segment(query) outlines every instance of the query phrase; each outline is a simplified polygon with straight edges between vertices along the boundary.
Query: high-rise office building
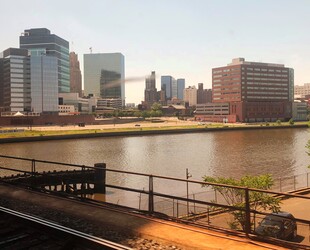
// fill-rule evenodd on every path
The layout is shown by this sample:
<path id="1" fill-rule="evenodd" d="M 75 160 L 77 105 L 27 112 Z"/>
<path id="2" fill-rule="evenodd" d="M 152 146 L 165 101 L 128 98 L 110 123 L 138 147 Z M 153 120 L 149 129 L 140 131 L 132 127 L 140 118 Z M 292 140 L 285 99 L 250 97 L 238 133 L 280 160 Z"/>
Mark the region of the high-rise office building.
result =
<path id="1" fill-rule="evenodd" d="M 241 58 L 237 58 L 226 66 L 212 69 L 213 103 L 229 103 L 230 107 L 230 115 L 236 115 L 236 121 L 248 122 L 255 121 L 271 121 L 279 119 L 287 120 L 291 118 L 292 114 L 292 106 L 294 91 L 294 70 L 281 64 L 266 63 L 248 62 Z"/>
<path id="2" fill-rule="evenodd" d="M 185 79 L 177 79 L 177 99 L 183 100 L 184 95 L 183 94 L 185 87 Z"/>
<path id="3" fill-rule="evenodd" d="M 183 99 L 183 92 L 185 88 L 185 79 L 179 79 L 175 80 L 175 78 L 171 76 L 167 75 L 168 76 L 161 76 L 161 90 L 165 91 L 166 97 L 167 100 L 171 100 L 172 98 Z"/>
<path id="4" fill-rule="evenodd" d="M 81 74 L 80 65 L 78 58 L 78 55 L 74 52 L 70 52 L 70 92 L 73 93 L 78 93 L 80 98 L 81 96 L 82 98 L 82 78 Z"/>
<path id="5" fill-rule="evenodd" d="M 171 76 L 161 76 L 161 89 L 164 90 L 165 90 L 167 100 L 171 100 L 171 98 L 176 97 L 177 97 L 178 93 L 177 92 L 177 81 Z"/>
<path id="6" fill-rule="evenodd" d="M 177 84 L 177 80 L 175 80 L 172 76 L 171 89 L 171 98 L 169 99 L 176 98 L 177 98 L 178 93 Z"/>
<path id="7" fill-rule="evenodd" d="M 153 103 L 157 102 L 158 100 L 157 96 L 156 81 L 155 71 L 152 71 L 151 75 L 147 77 L 146 76 L 145 83 L 145 91 L 144 98 L 145 104 L 149 107 L 151 107 Z"/>
<path id="8" fill-rule="evenodd" d="M 104 98 L 112 98 L 110 99 L 120 98 L 122 101 L 124 107 L 125 104 L 125 81 L 124 83 L 125 75 L 124 56 L 120 53 L 98 53 L 94 54 L 84 54 L 84 91 L 86 95 L 92 94 L 98 97 Z"/>
<path id="9" fill-rule="evenodd" d="M 3 111 L 12 112 L 31 112 L 31 98 L 30 75 L 30 58 L 26 49 L 9 48 L 9 49 L 4 50 L 0 59 L 0 105 Z"/>
<path id="10" fill-rule="evenodd" d="M 42 53 L 47 53 L 45 54 L 49 56 L 53 56 L 57 58 L 58 87 L 58 93 L 65 93 L 70 92 L 70 77 L 69 54 L 69 42 L 58 36 L 54 34 L 51 34 L 50 30 L 43 28 L 36 28 L 34 29 L 29 29 L 25 30 L 20 37 L 20 48 L 28 49 L 30 51 L 34 50 L 38 51 L 38 49 L 42 49 Z"/>
<path id="11" fill-rule="evenodd" d="M 33 112 L 44 113 L 58 113 L 58 75 L 58 59 L 54 56 L 50 56 L 45 53 L 42 53 L 42 49 L 36 50 L 31 50 L 30 62 L 31 84 L 31 109 Z"/>

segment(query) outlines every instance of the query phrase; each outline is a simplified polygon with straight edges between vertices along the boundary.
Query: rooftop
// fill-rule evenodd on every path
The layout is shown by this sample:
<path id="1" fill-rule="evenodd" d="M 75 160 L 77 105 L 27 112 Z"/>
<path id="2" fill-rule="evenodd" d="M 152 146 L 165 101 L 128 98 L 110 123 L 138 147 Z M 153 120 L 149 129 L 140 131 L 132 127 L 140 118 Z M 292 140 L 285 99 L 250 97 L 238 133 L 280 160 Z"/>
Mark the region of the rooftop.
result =
<path id="1" fill-rule="evenodd" d="M 267 63 L 255 62 L 251 62 L 245 61 L 245 58 L 234 58 L 233 60 L 232 58 L 232 63 L 227 64 L 227 66 L 239 65 L 243 64 L 248 65 L 265 66 L 279 67 L 283 67 L 286 65 L 282 64 Z"/>

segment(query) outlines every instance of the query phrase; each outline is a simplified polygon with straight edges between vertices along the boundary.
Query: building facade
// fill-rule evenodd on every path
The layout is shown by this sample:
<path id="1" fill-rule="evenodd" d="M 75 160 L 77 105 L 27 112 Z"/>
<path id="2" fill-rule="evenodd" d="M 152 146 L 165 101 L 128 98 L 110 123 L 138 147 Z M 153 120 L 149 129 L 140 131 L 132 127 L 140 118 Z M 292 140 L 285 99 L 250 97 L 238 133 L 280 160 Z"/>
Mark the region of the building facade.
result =
<path id="1" fill-rule="evenodd" d="M 172 83 L 176 80 L 171 76 L 161 76 L 161 88 L 165 93 L 166 100 L 167 99 L 171 99 L 172 97 Z"/>
<path id="2" fill-rule="evenodd" d="M 59 103 L 60 105 L 73 106 L 74 108 L 74 112 L 77 114 L 87 114 L 92 112 L 89 108 L 89 99 L 80 97 L 78 93 L 74 92 L 76 93 L 59 93 Z"/>
<path id="3" fill-rule="evenodd" d="M 184 96 L 183 93 L 184 95 L 185 83 L 185 79 L 177 79 L 177 99 L 183 100 Z"/>
<path id="4" fill-rule="evenodd" d="M 292 107 L 294 88 L 294 73 L 293 69 L 285 67 L 281 64 L 249 62 L 245 61 L 244 58 L 237 58 L 226 66 L 212 69 L 212 99 L 214 103 L 221 103 L 225 102 L 230 104 L 230 115 L 235 115 L 237 121 L 245 122 L 266 121 L 273 121 L 278 119 L 287 120 L 292 117 Z"/>
<path id="5" fill-rule="evenodd" d="M 185 88 L 185 79 L 177 79 L 177 81 L 174 77 L 167 75 L 165 76 L 161 76 L 161 90 L 165 92 L 166 98 L 166 100 L 170 100 L 173 98 L 183 99 L 183 91 Z"/>
<path id="6" fill-rule="evenodd" d="M 96 54 L 84 54 L 84 91 L 86 95 L 92 94 L 92 95 L 106 99 L 121 99 L 123 104 L 121 105 L 125 106 L 125 73 L 124 56 L 120 53 L 100 53 Z"/>
<path id="7" fill-rule="evenodd" d="M 66 93 L 70 92 L 70 77 L 69 54 L 69 42 L 62 38 L 54 34 L 51 34 L 50 30 L 43 28 L 38 28 L 34 29 L 29 29 L 25 30 L 19 38 L 20 44 L 20 48 L 28 49 L 30 51 L 35 50 L 37 51 L 41 49 L 41 53 L 50 56 L 57 58 L 58 90 L 59 93 Z"/>
<path id="8" fill-rule="evenodd" d="M 205 104 L 197 104 L 195 113 L 198 115 L 221 115 L 225 116 L 229 115 L 229 103 L 209 103 Z"/>
<path id="9" fill-rule="evenodd" d="M 111 110 L 109 111 L 114 110 L 121 109 L 122 107 L 122 100 L 119 98 L 101 98 L 97 100 L 96 111 L 97 114 L 104 113 L 106 111 Z"/>
<path id="10" fill-rule="evenodd" d="M 81 96 L 82 98 L 82 78 L 81 74 L 80 65 L 78 58 L 78 55 L 74 52 L 70 52 L 70 92 L 73 93 L 78 93 L 80 98 Z"/>
<path id="11" fill-rule="evenodd" d="M 30 57 L 26 49 L 10 48 L 5 50 L 4 50 L 0 59 L 0 105 L 2 111 L 7 112 L 31 112 L 31 101 L 30 68 Z"/>
<path id="12" fill-rule="evenodd" d="M 145 85 L 144 100 L 145 103 L 148 107 L 149 108 L 154 104 L 152 103 L 158 102 L 158 98 L 156 86 L 156 78 L 155 71 L 153 71 L 150 76 L 146 77 L 145 81 Z"/>
<path id="13" fill-rule="evenodd" d="M 184 89 L 184 102 L 189 104 L 190 107 L 198 105 L 197 104 L 197 90 L 195 86 L 189 86 L 189 87 Z"/>
<path id="14" fill-rule="evenodd" d="M 296 100 L 293 102 L 292 111 L 292 117 L 294 121 L 304 121 L 308 120 L 308 103 L 306 102 L 298 101 L 300 100 Z"/>
<path id="15" fill-rule="evenodd" d="M 203 83 L 198 83 L 197 98 L 197 104 L 202 104 L 211 103 L 212 101 L 212 90 L 210 89 L 203 89 Z"/>
<path id="16" fill-rule="evenodd" d="M 41 54 L 40 51 L 36 51 L 32 50 L 30 58 L 31 92 L 31 111 L 38 113 L 58 113 L 58 95 L 59 85 L 58 77 L 59 75 L 57 71 L 58 67 L 58 59 L 53 56 L 49 56 L 46 54 Z"/>
<path id="17" fill-rule="evenodd" d="M 301 98 L 305 98 L 305 96 L 310 95 L 310 83 L 304 83 L 306 84 L 299 86 L 301 85 L 295 85 L 294 88 L 294 95 L 299 97 Z"/>

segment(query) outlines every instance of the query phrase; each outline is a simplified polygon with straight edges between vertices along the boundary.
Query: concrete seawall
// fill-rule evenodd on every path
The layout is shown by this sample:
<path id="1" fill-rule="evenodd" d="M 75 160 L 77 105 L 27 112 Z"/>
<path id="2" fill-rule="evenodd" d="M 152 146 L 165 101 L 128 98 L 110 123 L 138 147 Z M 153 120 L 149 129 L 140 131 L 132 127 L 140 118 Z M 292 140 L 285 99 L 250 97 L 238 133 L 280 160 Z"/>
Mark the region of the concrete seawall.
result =
<path id="1" fill-rule="evenodd" d="M 176 129 L 143 130 L 143 127 L 139 130 L 135 131 L 108 132 L 86 133 L 77 134 L 61 135 L 42 136 L 24 137 L 4 138 L 0 139 L 0 143 L 30 142 L 39 141 L 56 140 L 73 139 L 90 138 L 105 137 L 128 136 L 138 136 L 151 135 L 174 134 L 191 133 L 214 132 L 220 132 L 242 130 L 253 130 L 276 129 L 287 129 L 308 128 L 308 125 L 304 124 L 299 124 L 295 125 L 273 126 L 258 126 L 230 127 L 210 128 L 206 128 Z"/>

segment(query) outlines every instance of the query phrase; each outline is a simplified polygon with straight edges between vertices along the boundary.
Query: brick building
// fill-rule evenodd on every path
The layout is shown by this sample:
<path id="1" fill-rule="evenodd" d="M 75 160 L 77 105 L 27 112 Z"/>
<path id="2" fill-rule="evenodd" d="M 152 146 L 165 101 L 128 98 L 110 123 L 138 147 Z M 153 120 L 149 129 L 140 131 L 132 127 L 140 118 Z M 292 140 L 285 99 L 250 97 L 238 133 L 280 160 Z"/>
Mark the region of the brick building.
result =
<path id="1" fill-rule="evenodd" d="M 80 67 L 80 63 L 79 63 L 77 54 L 74 52 L 70 52 L 70 92 L 73 93 L 78 93 L 80 98 L 81 96 L 82 98 L 82 79 Z"/>
<path id="2" fill-rule="evenodd" d="M 197 104 L 202 104 L 211 103 L 212 101 L 212 90 L 210 89 L 204 89 L 203 87 L 203 83 L 198 83 L 197 98 Z"/>
<path id="3" fill-rule="evenodd" d="M 281 64 L 249 62 L 245 61 L 244 58 L 237 58 L 225 67 L 212 68 L 212 97 L 213 103 L 229 103 L 229 115 L 236 115 L 236 121 L 245 122 L 273 121 L 278 119 L 287 120 L 292 117 L 292 105 L 294 94 L 294 70 Z"/>

